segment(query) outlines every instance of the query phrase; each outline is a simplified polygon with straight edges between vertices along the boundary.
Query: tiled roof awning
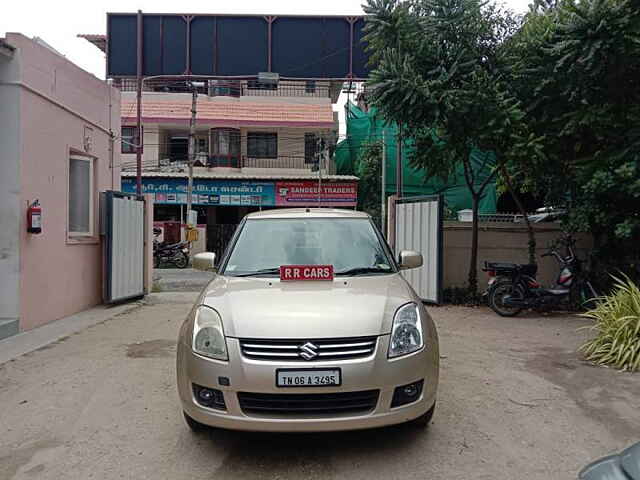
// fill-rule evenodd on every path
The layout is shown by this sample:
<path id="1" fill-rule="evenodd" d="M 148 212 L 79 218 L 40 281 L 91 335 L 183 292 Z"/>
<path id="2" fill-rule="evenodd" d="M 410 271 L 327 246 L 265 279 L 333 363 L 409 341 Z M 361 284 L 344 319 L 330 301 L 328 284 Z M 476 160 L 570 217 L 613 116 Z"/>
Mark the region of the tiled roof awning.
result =
<path id="1" fill-rule="evenodd" d="M 334 119 L 331 105 L 313 104 L 281 103 L 266 102 L 262 103 L 211 101 L 207 99 L 198 99 L 196 123 L 217 126 L 237 127 L 244 126 L 291 126 L 327 128 L 334 128 Z M 142 118 L 145 123 L 189 123 L 191 114 L 191 99 L 183 101 L 164 101 L 143 99 L 142 106 Z M 135 122 L 137 105 L 136 101 L 123 101 L 121 107 L 122 124 Z"/>

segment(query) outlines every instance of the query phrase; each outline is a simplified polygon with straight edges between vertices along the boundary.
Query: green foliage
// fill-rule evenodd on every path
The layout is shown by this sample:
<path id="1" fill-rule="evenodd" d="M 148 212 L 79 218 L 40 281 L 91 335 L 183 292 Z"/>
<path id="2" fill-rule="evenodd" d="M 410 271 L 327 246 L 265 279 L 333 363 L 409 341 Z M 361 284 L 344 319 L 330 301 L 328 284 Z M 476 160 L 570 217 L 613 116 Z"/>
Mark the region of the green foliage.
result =
<path id="1" fill-rule="evenodd" d="M 377 226 L 381 229 L 381 173 L 382 145 L 379 141 L 366 144 L 361 152 L 357 168 L 356 174 L 360 179 L 359 183 L 358 202 L 358 209 L 366 212 L 370 215 Z"/>
<path id="2" fill-rule="evenodd" d="M 502 77 L 500 48 L 503 42 L 510 37 L 518 26 L 517 19 L 507 12 L 478 0 L 427 0 L 404 2 L 393 0 L 370 0 L 364 11 L 370 15 L 366 27 L 366 38 L 373 53 L 374 68 L 369 79 L 370 101 L 384 117 L 404 126 L 406 135 L 414 139 L 416 144 L 413 164 L 445 179 L 449 177 L 474 148 L 494 152 L 500 158 L 529 156 L 537 141 L 528 131 L 519 102 L 509 91 Z"/>
<path id="3" fill-rule="evenodd" d="M 387 120 L 395 122 L 403 127 L 405 135 L 413 139 L 415 147 L 410 159 L 412 165 L 446 181 L 462 166 L 466 185 L 472 195 L 472 208 L 477 215 L 479 198 L 505 162 L 515 163 L 526 160 L 541 150 L 540 140 L 529 131 L 520 102 L 511 92 L 503 74 L 503 45 L 519 27 L 518 19 L 509 12 L 479 0 L 369 0 L 364 9 L 367 14 L 366 36 L 372 55 L 373 68 L 368 84 L 371 102 Z M 479 182 L 470 163 L 471 152 L 475 149 L 494 153 L 498 168 Z M 469 271 L 469 289 L 473 294 L 477 288 L 477 247 L 478 225 L 474 214 L 472 248 Z"/>
<path id="4" fill-rule="evenodd" d="M 615 289 L 610 295 L 602 298 L 595 308 L 581 316 L 591 319 L 596 323 L 590 328 L 597 332 L 597 336 L 582 346 L 581 350 L 587 359 L 601 365 L 611 365 L 621 370 L 634 371 L 640 369 L 640 289 L 627 277 L 624 279 L 616 279 Z"/>
<path id="5" fill-rule="evenodd" d="M 526 121 L 534 135 L 543 139 L 544 153 L 519 166 L 525 182 L 533 190 L 545 192 L 548 204 L 568 206 L 567 226 L 570 230 L 592 232 L 596 240 L 596 254 L 602 270 L 620 268 L 631 274 L 635 271 L 629 265 L 640 260 L 640 244 L 634 240 L 640 233 L 640 59 L 640 4 L 635 0 L 560 0 L 550 5 L 533 9 L 525 18 L 523 26 L 507 43 L 505 49 L 505 75 L 526 113 Z"/>
<path id="6" fill-rule="evenodd" d="M 411 164 L 446 179 L 463 163 L 467 185 L 473 196 L 480 191 L 466 162 L 471 148 L 495 152 L 501 185 L 508 175 L 511 190 L 528 191 L 545 198 L 547 205 L 567 207 L 566 224 L 567 230 L 592 232 L 596 241 L 595 264 L 602 277 L 615 268 L 640 278 L 640 145 L 640 2 L 636 0 L 535 0 L 523 19 L 481 0 L 369 0 L 365 8 L 367 15 L 366 38 L 373 54 L 369 88 L 372 103 L 385 118 L 400 123 L 416 145 Z"/>

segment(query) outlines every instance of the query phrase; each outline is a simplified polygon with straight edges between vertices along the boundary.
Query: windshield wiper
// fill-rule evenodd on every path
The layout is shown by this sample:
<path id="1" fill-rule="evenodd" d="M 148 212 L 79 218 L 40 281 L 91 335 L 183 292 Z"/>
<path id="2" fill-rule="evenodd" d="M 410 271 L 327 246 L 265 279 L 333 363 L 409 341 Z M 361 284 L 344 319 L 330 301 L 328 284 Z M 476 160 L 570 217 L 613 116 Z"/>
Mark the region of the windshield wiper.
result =
<path id="1" fill-rule="evenodd" d="M 234 274 L 232 272 L 231 276 L 240 277 L 258 276 L 261 275 L 279 274 L 280 273 L 280 269 L 279 267 L 276 267 L 272 268 L 268 268 L 257 270 L 257 271 Z"/>
<path id="2" fill-rule="evenodd" d="M 384 269 L 376 267 L 358 267 L 354 268 L 334 273 L 337 276 L 353 276 L 371 274 L 375 274 L 392 273 L 392 269 Z"/>

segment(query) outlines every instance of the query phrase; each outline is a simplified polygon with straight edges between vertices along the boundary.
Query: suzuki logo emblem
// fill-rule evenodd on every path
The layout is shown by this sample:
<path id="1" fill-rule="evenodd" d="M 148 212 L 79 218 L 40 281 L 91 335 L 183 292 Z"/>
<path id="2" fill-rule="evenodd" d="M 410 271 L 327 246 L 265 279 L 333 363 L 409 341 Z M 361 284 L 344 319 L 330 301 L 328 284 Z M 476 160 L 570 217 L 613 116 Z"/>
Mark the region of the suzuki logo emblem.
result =
<path id="1" fill-rule="evenodd" d="M 299 347 L 299 355 L 304 359 L 308 361 L 313 359 L 318 356 L 318 347 L 311 342 L 307 342 Z"/>

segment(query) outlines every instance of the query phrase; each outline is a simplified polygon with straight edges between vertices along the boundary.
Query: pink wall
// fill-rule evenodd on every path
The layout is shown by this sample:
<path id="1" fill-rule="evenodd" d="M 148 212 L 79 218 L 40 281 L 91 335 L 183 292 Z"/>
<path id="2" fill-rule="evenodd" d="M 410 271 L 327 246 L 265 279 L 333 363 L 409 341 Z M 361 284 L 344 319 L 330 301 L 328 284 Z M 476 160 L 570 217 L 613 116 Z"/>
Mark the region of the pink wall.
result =
<path id="1" fill-rule="evenodd" d="M 20 328 L 26 330 L 78 312 L 102 302 L 102 256 L 99 232 L 98 192 L 120 188 L 119 172 L 120 150 L 118 140 L 114 145 L 113 160 L 110 151 L 109 128 L 119 136 L 120 126 L 120 93 L 100 80 L 42 46 L 20 35 L 8 34 L 7 40 L 19 49 L 22 88 L 20 92 L 21 153 L 20 157 L 21 201 L 23 209 L 20 245 L 20 303 L 21 307 Z M 69 154 L 73 151 L 94 156 L 95 189 L 94 194 L 94 237 L 79 240 L 67 236 Z M 25 225 L 26 204 L 38 198 L 43 208 L 43 232 L 38 235 L 27 234 Z M 86 151 L 86 137 L 90 137 L 91 147 Z"/>

